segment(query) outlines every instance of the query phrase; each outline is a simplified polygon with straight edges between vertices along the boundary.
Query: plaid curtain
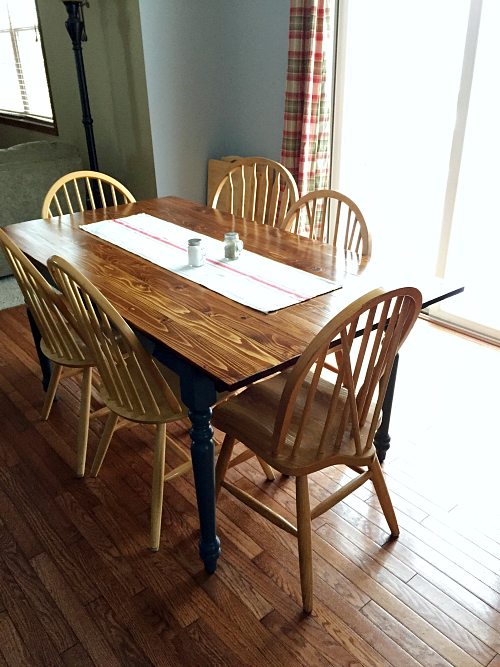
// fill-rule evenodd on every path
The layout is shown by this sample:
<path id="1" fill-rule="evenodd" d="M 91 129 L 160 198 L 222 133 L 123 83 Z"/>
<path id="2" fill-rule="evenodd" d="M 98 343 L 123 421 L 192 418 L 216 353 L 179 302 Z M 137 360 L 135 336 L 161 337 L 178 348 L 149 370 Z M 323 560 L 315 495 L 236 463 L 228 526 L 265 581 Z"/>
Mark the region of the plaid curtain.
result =
<path id="1" fill-rule="evenodd" d="M 332 72 L 327 72 L 327 61 L 325 49 L 328 42 L 331 0 L 291 0 L 288 63 L 282 153 L 282 164 L 290 170 L 296 180 L 300 196 L 316 189 L 322 189 L 328 186 L 330 146 L 330 97 L 327 76 L 332 76 Z"/>

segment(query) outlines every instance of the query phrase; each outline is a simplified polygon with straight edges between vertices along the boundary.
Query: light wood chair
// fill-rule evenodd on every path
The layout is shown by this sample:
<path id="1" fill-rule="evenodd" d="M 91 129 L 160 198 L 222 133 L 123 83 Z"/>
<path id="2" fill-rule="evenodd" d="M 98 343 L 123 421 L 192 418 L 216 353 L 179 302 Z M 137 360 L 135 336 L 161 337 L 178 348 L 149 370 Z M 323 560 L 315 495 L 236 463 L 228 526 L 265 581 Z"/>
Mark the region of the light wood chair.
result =
<path id="1" fill-rule="evenodd" d="M 291 206 L 283 222 L 282 228 L 293 233 L 302 234 L 302 227 L 307 220 L 307 237 L 322 240 L 328 232 L 334 246 L 357 253 L 367 260 L 371 257 L 372 247 L 371 235 L 361 212 L 355 203 L 349 198 L 339 192 L 332 190 L 317 190 L 303 196 Z M 325 368 L 337 373 L 339 360 L 337 357 L 337 366 L 325 361 Z M 333 219 L 333 228 L 329 229 L 329 223 Z"/>
<path id="2" fill-rule="evenodd" d="M 152 492 L 151 547 L 154 552 L 159 549 L 164 482 L 192 470 L 191 457 L 166 433 L 166 424 L 186 418 L 189 411 L 181 400 L 179 376 L 164 366 L 156 363 L 145 350 L 132 330 L 122 317 L 97 288 L 69 263 L 60 257 L 54 256 L 48 262 L 48 268 L 54 280 L 68 300 L 82 336 L 91 351 L 102 380 L 101 395 L 110 413 L 91 468 L 91 476 L 97 476 L 115 430 L 128 422 L 156 425 L 155 436 Z M 165 449 L 167 445 L 184 463 L 165 474 Z M 264 462 L 262 467 L 269 480 L 274 478 L 274 473 Z M 219 400 L 226 400 L 228 395 L 218 394 Z"/>
<path id="3" fill-rule="evenodd" d="M 10 265 L 42 337 L 40 345 L 43 353 L 53 362 L 52 372 L 43 407 L 41 418 L 47 420 L 53 403 L 59 381 L 64 378 L 75 376 L 83 370 L 78 435 L 76 473 L 80 478 L 84 473 L 88 436 L 89 420 L 107 413 L 106 408 L 90 413 L 91 392 L 93 379 L 92 368 L 95 364 L 92 355 L 77 332 L 78 326 L 63 297 L 57 294 L 31 262 L 2 229 L 0 229 L 0 245 Z"/>
<path id="4" fill-rule="evenodd" d="M 319 332 L 303 353 L 294 367 L 249 388 L 242 394 L 214 409 L 212 424 L 226 434 L 217 464 L 216 475 L 216 489 L 219 494 L 221 485 L 240 500 L 277 526 L 298 538 L 300 574 L 304 611 L 311 612 L 313 592 L 311 521 L 328 510 L 371 478 L 392 535 L 397 536 L 400 531 L 373 443 L 394 358 L 417 318 L 422 302 L 420 292 L 413 287 L 387 291 L 380 288 L 369 293 L 348 306 Z M 236 441 L 243 443 L 248 449 L 281 473 L 296 477 L 296 526 L 241 489 L 225 481 L 225 473 Z M 327 467 L 344 464 L 356 472 L 357 476 L 311 510 L 308 493 L 308 475 Z M 325 358 L 332 341 L 338 346 L 341 360 L 338 376 L 330 383 L 323 370 Z M 364 328 L 364 334 L 355 340 L 356 329 Z"/>
<path id="5" fill-rule="evenodd" d="M 132 203 L 136 201 L 132 194 L 120 183 L 116 179 L 99 172 L 85 170 L 66 174 L 55 182 L 48 191 L 42 206 L 42 217 L 45 218 L 73 213 L 75 208 L 81 212 L 89 208 L 88 203 L 92 209 L 101 208 L 127 203 Z M 104 192 L 108 188 L 108 199 Z M 122 197 L 123 201 L 119 201 L 118 194 Z"/>
<path id="6" fill-rule="evenodd" d="M 295 203 L 298 198 L 297 186 L 291 173 L 282 165 L 272 160 L 256 157 L 251 157 L 238 160 L 232 164 L 231 168 L 221 181 L 217 187 L 212 201 L 208 205 L 220 210 L 268 225 L 280 227 L 290 206 Z"/>
<path id="7" fill-rule="evenodd" d="M 371 236 L 363 216 L 357 205 L 350 198 L 334 190 L 317 190 L 303 196 L 291 206 L 282 224 L 282 228 L 288 231 L 299 233 L 303 232 L 299 225 L 307 214 L 308 238 L 323 240 L 328 230 L 334 246 L 358 253 L 367 259 L 371 257 L 372 247 Z M 332 229 L 328 229 L 328 221 L 334 222 Z"/>

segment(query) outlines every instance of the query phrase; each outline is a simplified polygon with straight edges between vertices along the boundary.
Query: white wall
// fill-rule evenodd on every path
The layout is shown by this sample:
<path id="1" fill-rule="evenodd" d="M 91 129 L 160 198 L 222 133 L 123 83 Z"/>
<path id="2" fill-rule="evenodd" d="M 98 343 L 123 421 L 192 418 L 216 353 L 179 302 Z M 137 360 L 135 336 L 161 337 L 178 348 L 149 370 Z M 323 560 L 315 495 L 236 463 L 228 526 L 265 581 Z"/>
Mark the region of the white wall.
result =
<path id="1" fill-rule="evenodd" d="M 175 195 L 201 202 L 205 201 L 205 185 L 208 156 L 222 154 L 224 146 L 223 121 L 225 92 L 223 32 L 220 19 L 225 0 L 190 0 L 186 3 L 175 0 L 140 0 L 140 9 L 151 126 L 158 195 Z"/>
<path id="2" fill-rule="evenodd" d="M 175 0 L 139 0 L 158 196 L 173 194 L 205 204 L 207 163 L 210 158 L 229 154 L 258 155 L 279 160 L 281 151 L 288 42 L 289 0 L 190 0 L 186 3 Z"/>
<path id="3" fill-rule="evenodd" d="M 256 155 L 280 161 L 282 140 L 288 52 L 288 39 L 290 4 L 289 0 L 229 0 L 225 14 L 226 54 L 228 88 L 226 92 L 226 113 L 224 121 L 227 154 Z"/>

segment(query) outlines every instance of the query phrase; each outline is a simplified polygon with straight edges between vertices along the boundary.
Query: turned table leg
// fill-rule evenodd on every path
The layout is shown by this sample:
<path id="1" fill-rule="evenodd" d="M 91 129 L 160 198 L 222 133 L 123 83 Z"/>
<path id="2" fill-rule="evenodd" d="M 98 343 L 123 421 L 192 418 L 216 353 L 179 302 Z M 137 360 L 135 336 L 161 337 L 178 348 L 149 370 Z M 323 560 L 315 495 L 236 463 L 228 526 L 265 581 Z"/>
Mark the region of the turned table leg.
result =
<path id="1" fill-rule="evenodd" d="M 201 531 L 201 538 L 199 544 L 200 556 L 204 563 L 206 572 L 212 573 L 216 570 L 217 560 L 220 555 L 220 541 L 216 534 L 215 505 L 215 465 L 214 444 L 212 439 L 213 431 L 210 422 L 212 409 L 202 410 L 189 410 L 189 416 L 193 425 L 190 434 L 192 439 L 191 452 Z"/>
<path id="2" fill-rule="evenodd" d="M 192 439 L 191 448 L 192 461 L 198 509 L 201 534 L 199 545 L 199 552 L 207 573 L 213 573 L 217 566 L 217 560 L 220 555 L 220 542 L 216 532 L 215 471 L 215 457 L 211 419 L 212 411 L 211 406 L 215 404 L 217 397 L 216 389 L 212 380 L 174 355 L 165 348 L 157 344 L 152 351 L 155 357 L 178 374 L 181 382 L 181 394 L 183 402 L 189 409 L 189 415 L 192 425 L 190 433 Z M 147 342 L 140 337 L 147 350 Z"/>
<path id="3" fill-rule="evenodd" d="M 382 406 L 382 421 L 380 426 L 375 435 L 374 442 L 379 460 L 382 463 L 390 446 L 391 438 L 389 434 L 389 429 L 392 407 L 399 360 L 399 352 L 395 357 L 392 368 L 390 373 L 390 377 L 386 392 Z"/>
<path id="4" fill-rule="evenodd" d="M 43 354 L 40 346 L 41 338 L 41 334 L 29 308 L 27 306 L 27 313 L 30 327 L 39 361 L 42 373 L 42 383 L 44 391 L 46 391 L 49 385 L 52 369 L 51 361 Z M 54 400 L 58 400 L 56 396 Z"/>

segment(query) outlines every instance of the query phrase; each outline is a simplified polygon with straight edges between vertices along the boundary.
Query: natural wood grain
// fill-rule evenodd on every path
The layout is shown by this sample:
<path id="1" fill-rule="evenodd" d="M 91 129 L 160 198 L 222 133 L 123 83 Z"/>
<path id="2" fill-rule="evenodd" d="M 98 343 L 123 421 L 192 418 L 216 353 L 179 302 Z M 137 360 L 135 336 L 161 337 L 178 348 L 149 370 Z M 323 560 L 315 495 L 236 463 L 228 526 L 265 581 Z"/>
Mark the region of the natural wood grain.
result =
<path id="1" fill-rule="evenodd" d="M 420 664 L 430 667 L 455 667 L 453 665 L 427 646 L 424 642 L 420 640 L 413 634 L 407 631 L 403 624 L 396 622 L 393 617 L 371 600 L 363 609 L 362 612 L 367 618 L 380 628 L 400 646 L 418 659 Z"/>
<path id="2" fill-rule="evenodd" d="M 76 526 L 81 534 L 113 572 L 115 572 L 117 577 L 127 592 L 132 596 L 138 593 L 144 589 L 143 585 L 139 580 L 125 559 L 123 559 L 115 546 L 103 532 L 93 519 L 85 512 L 82 509 L 71 494 L 65 493 L 58 497 L 57 501 L 59 505 Z"/>
<path id="3" fill-rule="evenodd" d="M 203 588 L 218 607 L 222 609 L 228 617 L 233 618 L 238 627 L 252 642 L 258 651 L 268 660 L 270 665 L 278 666 L 288 662 L 291 658 L 288 648 L 283 646 L 279 643 L 273 645 L 273 650 L 269 652 L 269 647 L 273 642 L 273 638 L 265 628 L 265 616 L 261 623 L 257 622 L 254 616 L 248 609 L 243 599 L 231 589 L 231 586 L 223 582 L 218 574 L 208 579 L 202 583 Z"/>
<path id="4" fill-rule="evenodd" d="M 90 614 L 95 623 L 100 629 L 103 635 L 107 637 L 109 642 L 113 645 L 113 649 L 122 665 L 130 664 L 139 667 L 149 667 L 151 664 L 150 660 L 146 657 L 135 643 L 132 637 L 129 633 L 122 625 L 110 606 L 104 598 L 100 597 L 88 604 L 86 608 Z"/>
<path id="5" fill-rule="evenodd" d="M 190 471 L 192 466 L 189 456 L 166 433 L 166 423 L 187 419 L 188 410 L 181 400 L 179 379 L 177 375 L 166 367 L 159 367 L 146 351 L 133 331 L 103 294 L 74 267 L 65 260 L 53 255 L 48 261 L 48 268 L 54 280 L 66 298 L 84 341 L 91 351 L 101 378 L 100 392 L 109 414 L 91 470 L 91 477 L 97 476 L 115 431 L 130 422 L 155 425 L 155 439 L 151 507 L 151 549 L 157 552 L 160 543 L 164 482 Z M 81 415 L 87 419 L 80 419 L 79 435 L 83 424 L 88 432 L 88 413 L 90 408 L 90 374 L 83 372 L 82 393 L 87 397 Z M 165 452 L 167 445 L 182 457 L 182 464 L 169 473 L 165 475 Z M 83 470 L 85 457 L 80 455 L 81 448 L 79 436 L 79 458 Z"/>
<path id="6" fill-rule="evenodd" d="M 323 527 L 319 532 L 324 539 L 315 542 L 315 549 L 346 576 L 355 581 L 357 585 L 387 612 L 396 617 L 414 634 L 452 663 L 457 662 L 461 664 L 477 667 L 480 663 L 467 655 L 465 651 L 458 647 L 453 640 L 448 639 L 427 620 L 425 611 L 401 585 L 378 567 L 373 570 L 366 566 L 363 554 L 359 553 L 356 561 L 352 562 L 352 554 L 349 559 L 327 546 L 331 541 L 337 546 L 342 537 L 338 534 L 334 534 Z M 454 634 L 453 639 L 460 638 L 462 634 L 462 628 Z M 412 607 L 417 607 L 416 611 L 406 604 L 410 601 Z M 362 571 L 367 570 L 369 575 Z"/>
<path id="7" fill-rule="evenodd" d="M 89 577 L 93 577 L 99 590 L 114 615 L 114 623 L 121 626 L 120 634 L 127 630 L 135 644 L 150 661 L 154 665 L 172 667 L 182 664 L 173 653 L 170 638 L 167 633 L 163 633 L 163 637 L 157 632 L 156 623 L 152 626 L 148 621 L 149 614 L 147 608 L 143 614 L 145 602 L 141 603 L 135 596 L 130 598 L 120 583 L 97 555 L 83 539 L 78 545 L 73 545 L 71 549 L 74 556 Z M 169 622 L 175 629 L 174 637 L 181 626 L 172 621 L 173 617 L 169 615 Z M 159 601 L 156 609 L 161 608 L 160 614 L 164 617 L 168 614 Z"/>
<path id="8" fill-rule="evenodd" d="M 47 635 L 58 652 L 62 653 L 75 644 L 76 638 L 73 632 L 29 563 L 18 551 L 10 551 L 2 554 L 2 558 L 24 595 L 30 607 L 36 614 Z"/>
<path id="9" fill-rule="evenodd" d="M 356 253 L 362 253 L 363 257 L 367 258 L 371 256 L 372 249 L 371 236 L 364 218 L 358 207 L 352 200 L 341 193 L 333 190 L 316 190 L 303 196 L 289 209 L 281 228 L 303 234 L 305 230 L 301 229 L 301 222 L 308 226 L 308 237 L 322 240 L 327 237 L 334 245 Z"/>
<path id="10" fill-rule="evenodd" d="M 8 529 L 18 544 L 20 549 L 28 559 L 42 552 L 43 548 L 33 532 L 27 524 L 22 515 L 6 493 L 0 487 L 0 517 L 5 528 L 0 529 L 3 531 Z"/>
<path id="11" fill-rule="evenodd" d="M 95 662 L 108 665 L 112 667 L 120 667 L 120 663 L 101 633 L 91 619 L 87 611 L 80 602 L 70 586 L 59 573 L 53 561 L 45 554 L 41 554 L 30 561 L 32 565 L 57 605 L 63 615 L 74 630 L 77 637 L 90 656 Z"/>
<path id="12" fill-rule="evenodd" d="M 388 542 L 389 529 L 369 483 L 313 522 L 312 548 L 315 583 L 315 611 L 307 618 L 301 612 L 297 539 L 277 529 L 226 493 L 221 493 L 218 519 L 223 552 L 216 575 L 206 576 L 198 556 L 198 523 L 192 475 L 181 477 L 166 485 L 162 549 L 156 554 L 149 553 L 147 532 L 154 437 L 144 426 L 120 430 L 99 479 L 76 479 L 65 450 L 74 454 L 80 392 L 74 377 L 60 381 L 61 399 L 54 407 L 49 430 L 37 431 L 43 399 L 25 316 L 21 309 L 0 312 L 0 331 L 13 343 L 0 358 L 0 452 L 0 667 L 58 663 L 56 659 L 42 662 L 34 656 L 58 654 L 65 667 L 91 667 L 116 663 L 176 667 L 203 664 L 310 667 L 383 665 L 387 667 L 456 667 L 498 664 L 500 624 L 499 594 L 480 579 L 494 566 L 498 553 L 495 539 L 496 518 L 474 493 L 448 512 L 414 489 L 411 500 L 393 492 L 403 506 L 398 512 L 402 530 L 398 541 Z M 277 474 L 275 483 L 267 482 L 255 457 L 229 471 L 240 488 L 291 518 L 295 501 L 295 480 Z M 395 414 L 395 456 L 385 465 L 389 486 L 406 470 L 400 493 L 420 480 L 412 440 L 420 424 L 408 421 L 404 399 Z M 312 506 L 356 474 L 342 466 L 308 476 Z M 407 341 L 408 367 L 402 365 L 402 384 L 413 389 L 417 378 L 412 366 L 413 354 L 418 368 L 425 348 L 427 357 L 437 344 L 431 336 L 427 348 L 419 332 L 432 329 L 421 321 Z M 478 346 L 464 342 L 460 358 L 469 358 L 471 383 L 484 370 L 474 352 Z M 491 350 L 484 372 L 495 378 L 500 370 L 500 352 Z M 99 418 L 90 427 L 89 450 L 93 456 L 104 424 Z M 190 441 L 184 424 L 168 427 L 182 448 Z M 438 353 L 453 366 L 457 354 L 447 334 L 447 343 Z M 441 476 L 442 485 L 453 495 L 463 487 L 453 476 Z M 481 487 L 481 477 L 473 470 L 468 476 L 470 488 Z M 453 392 L 454 377 L 439 384 L 444 396 Z M 418 463 L 432 477 L 435 467 L 431 457 Z M 480 577 L 463 569 L 471 562 L 480 565 Z M 497 456 L 496 442 L 484 440 L 492 458 Z M 24 324 L 26 334 L 12 323 Z M 23 384 L 18 389 L 7 378 Z M 434 496 L 429 484 L 424 493 Z"/>
<path id="13" fill-rule="evenodd" d="M 54 183 L 49 190 L 42 205 L 42 217 L 56 216 L 74 212 L 74 207 L 83 212 L 87 207 L 87 196 L 92 209 L 96 209 L 96 194 L 101 200 L 100 204 L 104 207 L 109 206 L 116 206 L 118 202 L 116 191 L 120 194 L 120 203 L 136 202 L 134 196 L 120 183 L 116 179 L 99 172 L 85 170 L 69 173 L 63 176 Z M 109 186 L 110 194 L 106 199 L 103 183 Z"/>
<path id="14" fill-rule="evenodd" d="M 311 533 L 311 521 L 322 515 L 368 481 L 372 481 L 393 537 L 399 534 L 398 525 L 373 443 L 388 380 L 387 368 L 392 368 L 394 358 L 416 321 L 421 305 L 421 293 L 412 287 L 387 292 L 382 289 L 375 290 L 357 300 L 332 319 L 311 342 L 292 370 L 276 375 L 265 382 L 253 384 L 246 391 L 215 407 L 213 415 L 213 424 L 226 434 L 216 471 L 216 482 L 275 525 L 298 538 L 303 607 L 304 611 L 311 613 L 313 602 L 313 587 Z M 278 471 L 296 477 L 296 527 L 286 518 L 224 478 L 232 448 L 236 439 Z M 358 475 L 310 508 L 307 474 L 339 464 L 346 465 Z M 324 376 L 325 362 L 331 341 L 337 341 L 339 368 L 331 383 Z M 352 344 L 360 321 L 365 329 L 358 346 Z"/>
<path id="15" fill-rule="evenodd" d="M 98 596 L 94 585 L 84 577 L 72 559 L 68 557 L 66 545 L 50 525 L 48 515 L 44 515 L 37 506 L 36 502 L 31 501 L 29 494 L 18 484 L 16 479 L 0 470 L 0 482 L 16 505 L 46 550 L 56 559 L 59 569 L 68 579 L 73 581 L 73 587 L 84 604 Z"/>
<path id="16" fill-rule="evenodd" d="M 24 643 L 30 643 L 30 650 L 35 660 L 43 664 L 50 664 L 56 667 L 62 667 L 62 662 L 53 644 L 49 639 L 34 610 L 25 598 L 21 589 L 18 585 L 7 566 L 2 562 L 0 566 L 0 593 L 10 618 L 15 625 Z"/>
<path id="17" fill-rule="evenodd" d="M 397 278 L 393 270 L 371 259 L 369 272 L 362 257 L 347 263 L 344 252 L 338 253 L 331 245 L 319 243 L 269 226 L 251 222 L 175 197 L 158 199 L 120 206 L 112 210 L 91 211 L 60 217 L 57 222 L 40 220 L 8 226 L 8 235 L 33 259 L 44 266 L 55 251 L 74 265 L 108 297 L 129 323 L 166 345 L 181 357 L 199 366 L 216 381 L 220 390 L 239 388 L 251 380 L 271 374 L 277 368 L 293 364 L 315 334 L 338 312 L 358 296 L 383 283 Z M 238 231 L 248 250 L 313 273 L 321 269 L 320 275 L 344 284 L 342 289 L 267 315 L 242 306 L 86 233 L 78 226 L 99 220 L 143 212 L 222 240 L 226 231 Z M 461 287 L 443 286 L 438 282 L 425 279 L 416 285 L 424 291 L 424 304 L 440 295 L 460 291 Z M 405 281 L 405 271 L 398 268 L 398 282 Z"/>
<path id="18" fill-rule="evenodd" d="M 199 619 L 178 634 L 174 640 L 174 644 L 176 647 L 179 655 L 182 655 L 187 664 L 196 664 L 202 667 L 208 667 L 212 665 L 221 665 L 221 667 L 229 667 L 237 662 L 244 667 L 250 667 L 251 663 L 243 660 L 214 634 L 210 632 L 210 628 L 206 624 L 203 619 Z"/>
<path id="19" fill-rule="evenodd" d="M 77 434 L 77 459 L 76 468 L 78 477 L 84 475 L 90 413 L 90 404 L 93 360 L 88 349 L 82 342 L 75 327 L 75 321 L 64 300 L 48 283 L 32 263 L 7 235 L 0 229 L 0 246 L 9 262 L 32 316 L 36 323 L 41 335 L 40 347 L 43 353 L 54 363 L 42 411 L 42 420 L 48 419 L 60 379 L 77 373 L 83 369 L 83 378 L 81 396 L 80 416 Z"/>
<path id="20" fill-rule="evenodd" d="M 10 667 L 32 667 L 33 663 L 33 659 L 30 653 L 24 644 L 14 624 L 6 611 L 0 614 L 0 652 L 3 656 L 6 665 Z"/>
<path id="21" fill-rule="evenodd" d="M 428 582 L 420 575 L 416 575 L 409 583 L 410 587 L 419 593 L 434 605 L 486 644 L 496 653 L 500 653 L 500 624 L 496 630 L 491 626 L 485 623 L 464 607 L 451 600 L 446 594 Z"/>
<path id="22" fill-rule="evenodd" d="M 208 201 L 211 206 L 246 219 L 273 226 L 281 227 L 288 209 L 298 198 L 298 189 L 292 174 L 282 165 L 266 158 L 250 157 L 241 158 L 230 164 L 229 169 L 217 185 L 212 199 Z"/>
<path id="23" fill-rule="evenodd" d="M 79 642 L 61 654 L 61 656 L 66 667 L 95 667 L 93 662 L 90 658 L 88 654 Z"/>

